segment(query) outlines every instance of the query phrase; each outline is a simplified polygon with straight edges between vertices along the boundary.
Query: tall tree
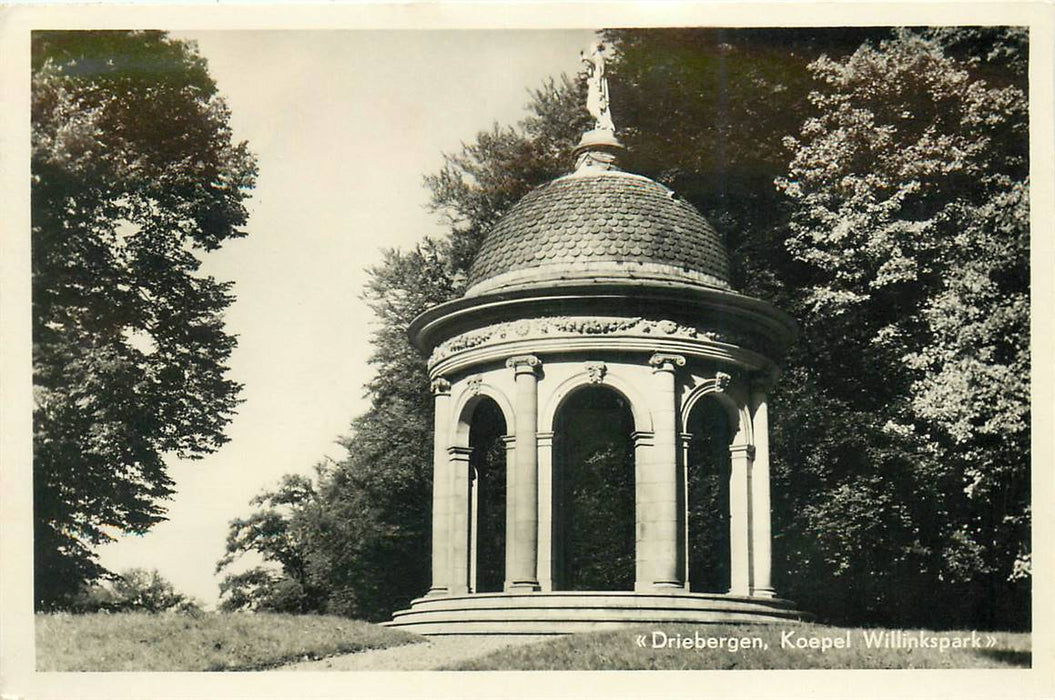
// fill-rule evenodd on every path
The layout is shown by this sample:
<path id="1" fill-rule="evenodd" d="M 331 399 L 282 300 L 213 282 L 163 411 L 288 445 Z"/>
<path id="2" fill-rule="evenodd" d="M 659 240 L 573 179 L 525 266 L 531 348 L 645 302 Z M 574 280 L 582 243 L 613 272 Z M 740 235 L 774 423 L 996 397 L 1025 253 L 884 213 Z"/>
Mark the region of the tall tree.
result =
<path id="1" fill-rule="evenodd" d="M 383 263 L 375 268 L 364 295 L 380 322 L 373 336 L 374 352 L 370 360 L 378 372 L 367 388 L 371 401 L 370 409 L 352 422 L 350 434 L 341 441 L 349 455 L 321 476 L 319 489 L 326 523 L 317 544 L 316 574 L 327 577 L 333 590 L 329 610 L 374 620 L 387 618 L 393 610 L 426 591 L 430 582 L 429 555 L 429 530 L 431 522 L 431 398 L 425 360 L 411 345 L 406 332 L 410 322 L 423 310 L 453 297 L 459 284 L 452 263 L 452 245 L 427 239 L 410 251 L 386 250 Z"/>
<path id="2" fill-rule="evenodd" d="M 782 224 L 787 214 L 787 200 L 773 187 L 773 179 L 784 171 L 787 157 L 782 138 L 796 131 L 809 112 L 806 96 L 814 84 L 807 65 L 821 55 L 840 57 L 853 52 L 864 40 L 888 35 L 888 28 L 837 28 L 613 30 L 605 33 L 618 55 L 609 73 L 613 105 L 620 137 L 628 147 L 622 159 L 625 169 L 648 176 L 668 186 L 699 209 L 724 235 L 730 254 L 734 286 L 744 292 L 783 302 L 794 267 L 783 247 Z"/>
<path id="3" fill-rule="evenodd" d="M 32 44 L 32 253 L 33 312 L 35 577 L 37 605 L 54 606 L 83 582 L 105 574 L 91 550 L 116 531 L 142 533 L 164 518 L 163 500 L 173 492 L 164 457 L 199 458 L 225 443 L 224 429 L 236 407 L 239 385 L 226 377 L 226 364 L 236 340 L 224 331 L 223 313 L 232 301 L 231 285 L 200 272 L 201 255 L 242 234 L 248 216 L 243 202 L 254 183 L 257 166 L 245 143 L 234 143 L 226 107 L 195 48 L 158 32 L 94 31 L 35 32 Z"/>
<path id="4" fill-rule="evenodd" d="M 311 569 L 313 539 L 317 530 L 318 499 L 313 480 L 300 475 L 284 475 L 275 491 L 266 491 L 251 499 L 251 505 L 259 507 L 249 517 L 231 520 L 225 554 L 217 564 L 216 573 L 228 571 L 220 585 L 221 600 L 220 609 L 226 611 L 249 610 L 266 610 L 280 612 L 317 612 L 321 610 L 325 594 L 316 584 Z M 233 566 L 249 553 L 257 555 L 265 563 L 232 573 Z M 325 466 L 319 465 L 316 472 L 322 472 Z"/>
<path id="5" fill-rule="evenodd" d="M 788 144 L 794 155 L 780 186 L 794 204 L 786 247 L 809 270 L 796 306 L 813 360 L 801 358 L 795 387 L 813 386 L 842 417 L 826 419 L 855 426 L 841 442 L 866 442 L 866 460 L 839 459 L 820 490 L 831 495 L 798 512 L 806 533 L 797 558 L 838 561 L 832 588 L 846 588 L 845 580 L 863 578 L 869 567 L 881 573 L 872 580 L 894 582 L 889 574 L 905 564 L 901 578 L 944 590 L 945 601 L 915 597 L 934 612 L 975 624 L 1025 623 L 1022 579 L 1029 553 L 1029 255 L 1027 99 L 1021 85 L 1023 32 L 1004 29 L 899 33 L 878 44 L 866 44 L 845 60 L 818 59 L 811 68 L 821 83 L 810 99 L 816 111 Z M 885 534 L 886 546 L 870 548 L 896 564 L 853 557 L 869 532 Z M 892 601 L 877 588 L 873 614 Z"/>

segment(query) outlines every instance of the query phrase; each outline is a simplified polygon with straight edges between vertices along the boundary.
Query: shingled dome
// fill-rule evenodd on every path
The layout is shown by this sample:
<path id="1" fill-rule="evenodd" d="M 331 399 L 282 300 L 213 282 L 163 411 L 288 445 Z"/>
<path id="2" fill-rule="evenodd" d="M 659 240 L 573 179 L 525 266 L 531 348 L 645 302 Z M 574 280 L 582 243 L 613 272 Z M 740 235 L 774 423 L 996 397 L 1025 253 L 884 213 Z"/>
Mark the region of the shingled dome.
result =
<path id="1" fill-rule="evenodd" d="M 530 192 L 505 215 L 484 240 L 470 270 L 468 296 L 516 288 L 545 286 L 561 280 L 589 280 L 634 279 L 698 284 L 726 289 L 730 288 L 728 255 L 720 235 L 691 205 L 674 197 L 673 191 L 645 177 L 616 170 L 586 174 L 575 174 L 557 179 Z"/>

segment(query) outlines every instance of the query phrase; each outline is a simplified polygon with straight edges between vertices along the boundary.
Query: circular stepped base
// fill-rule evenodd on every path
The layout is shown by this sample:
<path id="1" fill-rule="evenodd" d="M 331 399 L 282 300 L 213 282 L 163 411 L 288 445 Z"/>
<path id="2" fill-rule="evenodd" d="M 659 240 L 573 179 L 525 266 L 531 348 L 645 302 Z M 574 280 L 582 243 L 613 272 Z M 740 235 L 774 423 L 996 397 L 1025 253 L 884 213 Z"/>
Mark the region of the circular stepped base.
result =
<path id="1" fill-rule="evenodd" d="M 409 609 L 397 611 L 391 621 L 382 624 L 425 635 L 520 634 L 561 634 L 618 628 L 630 625 L 686 623 L 768 623 L 809 619 L 809 615 L 795 609 L 793 602 L 777 598 L 761 598 L 716 594 L 686 593 L 588 592 L 565 591 L 540 593 L 487 593 L 453 596 L 437 596 L 414 599 Z"/>

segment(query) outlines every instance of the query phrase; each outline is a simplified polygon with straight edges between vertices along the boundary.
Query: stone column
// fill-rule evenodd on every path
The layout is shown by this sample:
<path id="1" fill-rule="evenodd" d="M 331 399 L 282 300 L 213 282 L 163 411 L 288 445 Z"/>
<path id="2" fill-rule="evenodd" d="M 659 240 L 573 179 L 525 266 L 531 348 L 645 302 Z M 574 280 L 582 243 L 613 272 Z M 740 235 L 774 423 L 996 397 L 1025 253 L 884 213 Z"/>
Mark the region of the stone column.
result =
<path id="1" fill-rule="evenodd" d="M 510 588 L 510 575 L 514 565 L 515 553 L 514 547 L 515 539 L 511 536 L 515 528 L 514 510 L 515 492 L 515 447 L 516 441 L 514 435 L 504 435 L 502 439 L 505 449 L 505 468 L 506 488 L 505 511 L 505 551 L 504 582 L 503 586 L 506 591 Z"/>
<path id="2" fill-rule="evenodd" d="M 754 407 L 753 426 L 753 435 L 755 446 L 755 453 L 750 476 L 751 502 L 751 528 L 752 572 L 751 595 L 762 597 L 774 597 L 775 593 L 771 580 L 772 558 L 771 539 L 771 509 L 768 431 L 768 398 L 763 388 L 756 388 L 752 394 L 752 403 Z"/>
<path id="3" fill-rule="evenodd" d="M 635 431 L 632 435 L 634 445 L 635 483 L 635 591 L 646 591 L 651 589 L 652 555 L 650 546 L 651 526 L 651 503 L 648 499 L 652 497 L 646 492 L 649 475 L 652 469 L 651 462 L 654 443 L 654 432 Z"/>
<path id="4" fill-rule="evenodd" d="M 655 588 L 681 588 L 682 583 L 678 575 L 678 476 L 677 471 L 678 459 L 677 406 L 675 374 L 676 368 L 685 365 L 685 357 L 657 352 L 650 359 L 654 377 L 655 407 L 653 414 L 654 442 L 652 454 L 643 486 L 638 492 L 643 497 L 646 509 L 645 524 L 648 556 L 651 566 L 650 585 Z"/>
<path id="5" fill-rule="evenodd" d="M 691 590 L 689 562 L 690 552 L 688 513 L 689 507 L 689 478 L 688 469 L 692 434 L 685 432 L 680 433 L 681 465 L 679 471 L 681 482 L 679 486 L 680 500 L 678 505 L 679 523 L 679 539 L 681 540 L 682 552 L 679 558 L 679 571 L 683 587 L 687 591 Z"/>
<path id="6" fill-rule="evenodd" d="M 432 380 L 432 389 L 434 396 L 434 431 L 432 525 L 432 585 L 427 595 L 432 596 L 449 594 L 450 568 L 448 554 L 450 546 L 449 516 L 449 467 L 447 451 L 448 444 L 450 401 L 450 382 L 441 377 Z"/>
<path id="7" fill-rule="evenodd" d="M 538 452 L 538 553 L 538 573 L 540 590 L 546 592 L 553 590 L 553 450 L 554 433 L 550 432 L 537 434 Z"/>
<path id="8" fill-rule="evenodd" d="M 515 413 L 515 475 L 516 489 L 514 508 L 514 565 L 509 575 L 510 589 L 518 591 L 533 591 L 539 589 L 537 570 L 538 544 L 538 463 L 537 440 L 537 369 L 542 363 L 533 355 L 511 357 L 506 364 L 515 371 L 516 392 L 514 409 Z"/>
<path id="9" fill-rule="evenodd" d="M 730 448 L 731 464 L 729 491 L 730 525 L 730 594 L 746 596 L 750 594 L 750 491 L 749 478 L 754 449 L 749 445 L 735 445 Z"/>
<path id="10" fill-rule="evenodd" d="M 470 460 L 469 471 L 469 524 L 468 528 L 469 536 L 469 552 L 468 589 L 469 593 L 477 593 L 478 579 L 479 512 L 479 493 L 480 489 L 479 478 L 479 472 L 476 466 Z"/>
<path id="11" fill-rule="evenodd" d="M 448 450 L 450 494 L 449 500 L 450 524 L 450 546 L 448 555 L 450 566 L 449 590 L 452 595 L 463 595 L 469 592 L 471 528 L 470 507 L 470 458 L 472 450 L 466 446 L 450 446 Z"/>

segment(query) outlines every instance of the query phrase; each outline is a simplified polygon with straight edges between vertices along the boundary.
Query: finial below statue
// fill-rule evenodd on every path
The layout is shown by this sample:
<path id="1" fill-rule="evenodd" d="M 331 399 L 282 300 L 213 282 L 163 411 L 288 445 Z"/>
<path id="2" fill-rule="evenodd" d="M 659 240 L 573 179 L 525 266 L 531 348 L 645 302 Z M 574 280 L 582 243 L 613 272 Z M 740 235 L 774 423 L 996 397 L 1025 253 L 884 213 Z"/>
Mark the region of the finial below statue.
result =
<path id="1" fill-rule="evenodd" d="M 594 42 L 590 49 L 590 53 L 580 52 L 580 59 L 589 67 L 590 73 L 587 79 L 588 90 L 587 101 L 587 109 L 596 120 L 595 129 L 614 132 L 615 129 L 610 110 L 608 83 L 605 74 L 605 45 L 599 42 Z"/>

